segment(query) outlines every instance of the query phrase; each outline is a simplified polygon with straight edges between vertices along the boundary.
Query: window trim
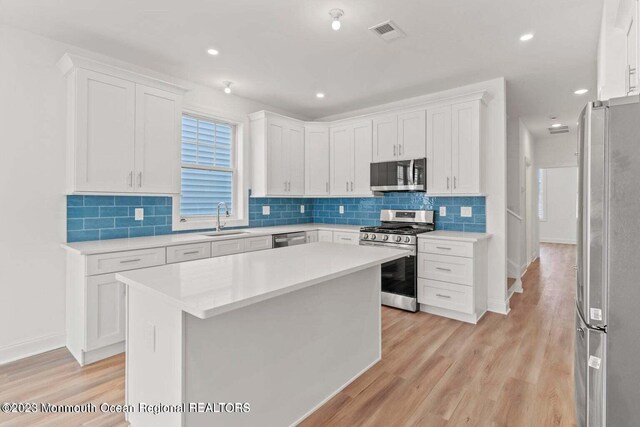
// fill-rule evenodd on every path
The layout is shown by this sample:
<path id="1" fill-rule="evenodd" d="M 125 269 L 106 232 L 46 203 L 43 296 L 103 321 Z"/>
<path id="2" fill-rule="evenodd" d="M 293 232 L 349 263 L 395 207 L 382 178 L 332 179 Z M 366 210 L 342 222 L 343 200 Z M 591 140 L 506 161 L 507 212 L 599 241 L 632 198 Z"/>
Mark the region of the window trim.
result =
<path id="1" fill-rule="evenodd" d="M 235 168 L 216 167 L 212 170 L 223 170 L 233 172 L 232 187 L 234 207 L 234 216 L 227 218 L 221 219 L 221 223 L 226 223 L 226 227 L 248 226 L 248 181 L 245 177 L 248 166 L 245 155 L 247 142 L 244 137 L 244 122 L 241 118 L 225 116 L 202 108 L 184 107 L 180 115 L 186 115 L 200 119 L 226 123 L 235 126 L 235 142 L 232 148 L 232 156 Z M 180 213 L 180 199 L 181 195 L 173 196 L 172 207 L 172 231 L 183 231 L 190 230 L 211 229 L 216 227 L 216 216 L 207 216 L 190 218 L 183 222 Z M 208 166 L 203 168 L 193 165 L 195 169 L 211 170 Z M 182 148 L 182 137 L 179 142 Z M 184 166 L 181 161 L 180 170 Z"/>

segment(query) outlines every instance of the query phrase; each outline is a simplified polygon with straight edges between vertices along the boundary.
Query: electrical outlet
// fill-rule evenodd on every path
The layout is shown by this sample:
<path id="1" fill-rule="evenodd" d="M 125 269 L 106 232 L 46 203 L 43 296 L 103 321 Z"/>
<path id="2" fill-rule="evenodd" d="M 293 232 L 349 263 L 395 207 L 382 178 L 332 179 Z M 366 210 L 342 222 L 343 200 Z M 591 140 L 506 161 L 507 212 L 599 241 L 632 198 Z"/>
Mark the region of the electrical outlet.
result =
<path id="1" fill-rule="evenodd" d="M 446 216 L 446 206 L 441 206 L 439 209 L 439 216 L 443 217 Z"/>
<path id="2" fill-rule="evenodd" d="M 262 214 L 265 215 L 270 215 L 270 206 L 263 206 L 262 209 Z"/>
<path id="3" fill-rule="evenodd" d="M 342 206 L 339 206 L 339 212 L 340 214 L 344 214 L 344 206 L 340 205 Z"/>
<path id="4" fill-rule="evenodd" d="M 142 208 L 136 208 L 134 212 L 135 212 L 135 220 L 138 221 L 143 221 L 144 219 L 144 209 Z"/>
<path id="5" fill-rule="evenodd" d="M 304 205 L 300 205 L 300 213 L 305 213 L 305 207 Z"/>
<path id="6" fill-rule="evenodd" d="M 467 207 L 463 206 L 462 208 L 461 206 L 461 217 L 471 217 L 473 216 L 472 211 L 472 207 Z"/>

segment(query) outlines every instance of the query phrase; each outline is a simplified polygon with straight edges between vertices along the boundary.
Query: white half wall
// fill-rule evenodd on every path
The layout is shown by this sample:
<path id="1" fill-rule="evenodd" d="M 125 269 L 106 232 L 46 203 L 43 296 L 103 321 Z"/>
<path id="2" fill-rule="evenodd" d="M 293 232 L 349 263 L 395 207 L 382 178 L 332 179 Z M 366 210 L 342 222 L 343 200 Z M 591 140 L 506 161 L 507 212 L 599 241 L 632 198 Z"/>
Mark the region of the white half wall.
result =
<path id="1" fill-rule="evenodd" d="M 0 67 L 3 71 L 3 77 L 0 81 L 0 135 L 4 151 L 0 159 L 0 193 L 3 203 L 0 225 L 0 283 L 2 294 L 0 301 L 0 322 L 3 326 L 0 336 L 0 363 L 65 346 L 65 253 L 58 245 L 66 240 L 65 158 L 66 144 L 66 83 L 56 64 L 65 51 L 79 54 L 183 85 L 192 89 L 185 97 L 185 106 L 201 109 L 227 118 L 244 120 L 248 131 L 248 114 L 265 108 L 291 116 L 297 115 L 235 96 L 228 96 L 218 90 L 196 85 L 124 63 L 72 46 L 0 24 Z M 243 133 L 246 147 L 249 140 L 249 131 Z"/>
<path id="2" fill-rule="evenodd" d="M 547 168 L 543 169 L 546 175 L 546 220 L 542 220 L 539 225 L 540 235 L 540 242 L 576 244 L 577 222 L 577 188 L 578 184 L 577 175 L 577 167 L 558 167 L 556 168 Z"/>

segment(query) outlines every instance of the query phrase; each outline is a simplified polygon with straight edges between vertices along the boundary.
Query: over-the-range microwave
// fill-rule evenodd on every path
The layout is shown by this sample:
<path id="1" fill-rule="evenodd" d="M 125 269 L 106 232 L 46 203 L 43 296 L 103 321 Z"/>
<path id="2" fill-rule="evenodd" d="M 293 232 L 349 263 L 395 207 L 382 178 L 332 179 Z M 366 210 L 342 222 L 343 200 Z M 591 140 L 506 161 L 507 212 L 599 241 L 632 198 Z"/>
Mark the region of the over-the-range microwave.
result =
<path id="1" fill-rule="evenodd" d="M 396 161 L 371 163 L 370 168 L 370 182 L 371 190 L 377 192 L 393 192 L 406 191 L 425 192 L 427 187 L 426 178 L 426 158 Z"/>

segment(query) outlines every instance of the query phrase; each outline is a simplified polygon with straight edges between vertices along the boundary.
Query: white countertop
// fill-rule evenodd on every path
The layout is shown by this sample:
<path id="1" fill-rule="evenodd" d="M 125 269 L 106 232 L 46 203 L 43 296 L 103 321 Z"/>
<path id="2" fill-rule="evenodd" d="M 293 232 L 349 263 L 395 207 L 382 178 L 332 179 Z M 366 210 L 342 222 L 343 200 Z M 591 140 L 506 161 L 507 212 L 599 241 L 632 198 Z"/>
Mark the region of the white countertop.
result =
<path id="1" fill-rule="evenodd" d="M 167 302 L 194 316 L 204 319 L 365 269 L 408 255 L 409 251 L 404 250 L 329 243 L 313 243 L 302 245 L 233 255 L 117 273 L 116 279 L 134 288 L 158 296 Z"/>
<path id="2" fill-rule="evenodd" d="M 439 230 L 438 230 L 418 235 L 418 239 L 427 239 L 450 240 L 472 242 L 476 242 L 482 240 L 490 238 L 492 234 L 485 233 L 465 232 L 453 231 Z"/>
<path id="3" fill-rule="evenodd" d="M 224 240 L 245 238 L 293 232 L 319 230 L 344 231 L 359 232 L 360 226 L 328 224 L 312 224 L 287 225 L 283 226 L 248 228 L 233 230 L 222 230 L 226 231 L 242 231 L 242 234 L 212 236 L 203 235 L 212 231 L 205 231 L 145 237 L 130 238 L 68 243 L 63 243 L 62 247 L 77 254 L 86 255 L 161 247 L 202 242 Z"/>

